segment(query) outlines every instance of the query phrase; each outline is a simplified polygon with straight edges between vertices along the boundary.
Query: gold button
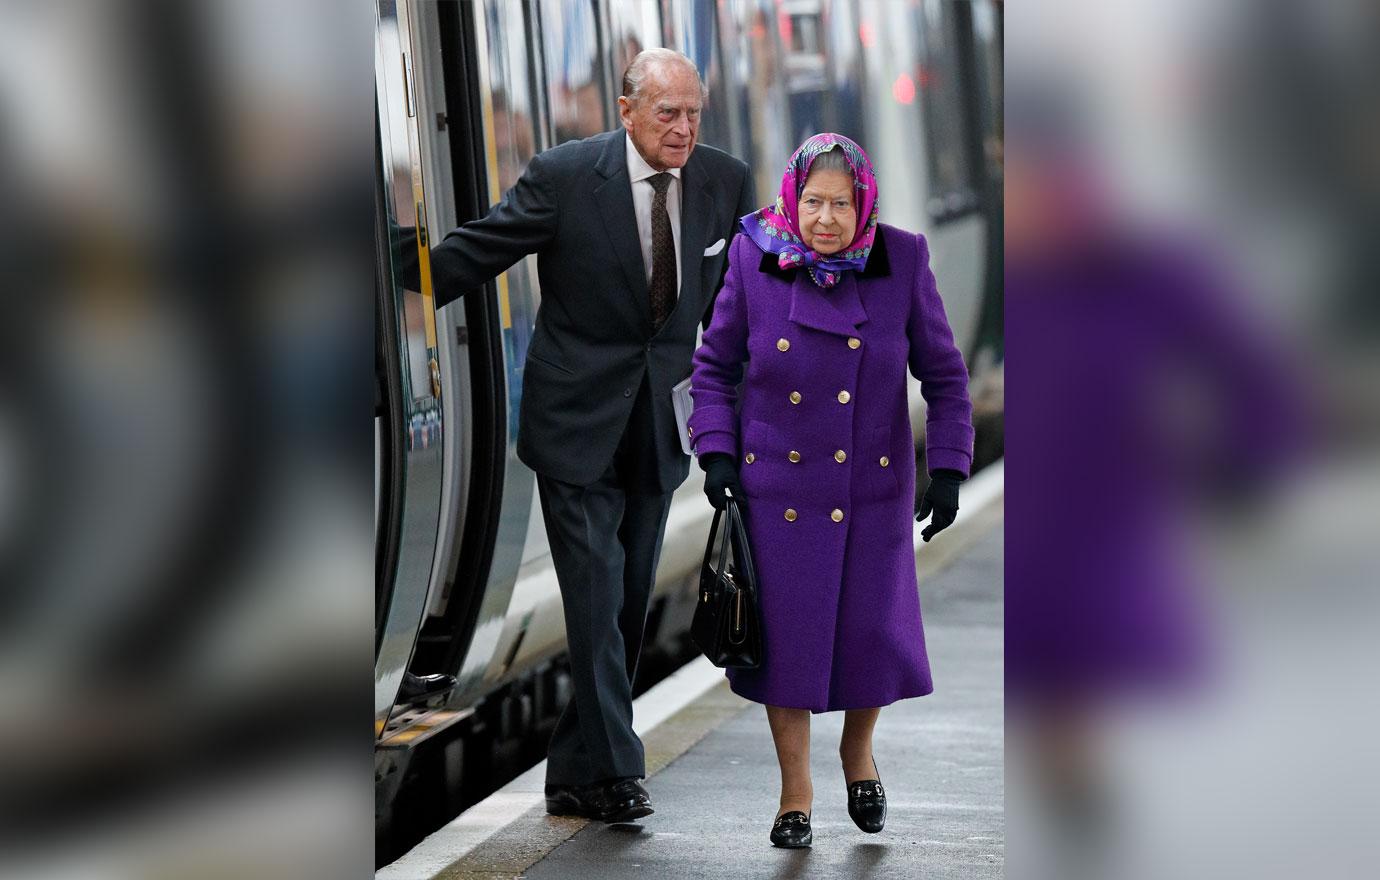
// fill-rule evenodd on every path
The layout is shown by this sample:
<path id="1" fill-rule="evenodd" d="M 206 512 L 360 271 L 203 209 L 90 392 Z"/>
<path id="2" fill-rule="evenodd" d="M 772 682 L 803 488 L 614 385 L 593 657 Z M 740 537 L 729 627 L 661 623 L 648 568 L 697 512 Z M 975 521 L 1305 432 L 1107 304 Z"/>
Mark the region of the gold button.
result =
<path id="1" fill-rule="evenodd" d="M 851 400 L 851 395 L 846 391 L 840 391 L 838 395 L 838 401 L 842 404 L 846 404 Z"/>
<path id="2" fill-rule="evenodd" d="M 785 511 L 784 518 L 789 522 L 793 522 L 797 519 L 797 514 L 795 510 L 789 508 Z"/>
<path id="3" fill-rule="evenodd" d="M 834 509 L 831 513 L 831 518 L 835 523 L 840 522 L 844 519 L 844 514 L 842 510 L 838 509 Z"/>
<path id="4" fill-rule="evenodd" d="M 846 458 L 846 454 L 844 450 L 838 450 L 834 455 L 835 460 L 840 463 L 845 462 Z"/>
<path id="5" fill-rule="evenodd" d="M 788 458 L 792 463 L 799 462 L 801 457 L 799 451 L 791 450 L 788 454 Z"/>
<path id="6" fill-rule="evenodd" d="M 880 459 L 880 466 L 884 468 L 889 466 L 889 458 L 886 456 L 882 456 Z"/>
<path id="7" fill-rule="evenodd" d="M 783 352 L 787 351 L 790 347 L 790 342 L 784 338 L 780 338 L 777 343 L 777 347 L 779 351 Z"/>
<path id="8" fill-rule="evenodd" d="M 694 431 L 693 427 L 687 427 L 687 432 L 688 436 L 693 436 L 694 432 Z"/>
<path id="9" fill-rule="evenodd" d="M 861 340 L 855 337 L 849 338 L 848 343 L 849 348 L 854 350 L 858 349 L 861 345 Z"/>
<path id="10" fill-rule="evenodd" d="M 801 402 L 801 394 L 797 391 L 793 391 L 790 395 L 790 400 L 792 404 L 797 404 Z"/>
<path id="11" fill-rule="evenodd" d="M 750 464 L 755 461 L 755 456 L 752 452 L 748 452 L 745 457 L 746 463 Z"/>

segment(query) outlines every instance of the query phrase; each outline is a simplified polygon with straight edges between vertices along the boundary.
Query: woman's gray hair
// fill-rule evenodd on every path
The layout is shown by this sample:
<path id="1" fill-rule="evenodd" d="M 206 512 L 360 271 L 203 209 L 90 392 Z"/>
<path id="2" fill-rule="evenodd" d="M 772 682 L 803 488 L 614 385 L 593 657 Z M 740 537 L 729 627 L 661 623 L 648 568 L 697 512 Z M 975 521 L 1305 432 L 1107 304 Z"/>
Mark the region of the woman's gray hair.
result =
<path id="1" fill-rule="evenodd" d="M 834 143 L 829 149 L 815 157 L 809 167 L 809 175 L 819 170 L 838 171 L 848 174 L 851 178 L 855 176 L 852 168 L 849 164 L 842 147 Z"/>
<path id="2" fill-rule="evenodd" d="M 694 73 L 700 88 L 701 100 L 707 99 L 708 91 L 699 75 L 699 71 L 692 60 L 681 52 L 667 48 L 653 48 L 639 52 L 624 71 L 622 82 L 622 95 L 632 102 L 638 98 L 647 75 L 654 69 L 661 69 L 672 64 L 682 64 Z"/>

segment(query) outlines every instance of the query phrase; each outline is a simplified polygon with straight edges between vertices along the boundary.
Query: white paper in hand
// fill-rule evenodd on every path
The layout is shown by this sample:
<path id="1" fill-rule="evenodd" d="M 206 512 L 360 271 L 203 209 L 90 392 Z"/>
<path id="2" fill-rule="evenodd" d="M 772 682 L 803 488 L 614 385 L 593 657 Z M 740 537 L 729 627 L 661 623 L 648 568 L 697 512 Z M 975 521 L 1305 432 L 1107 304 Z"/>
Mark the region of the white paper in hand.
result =
<path id="1" fill-rule="evenodd" d="M 688 429 L 688 420 L 693 410 L 693 400 L 690 393 L 690 376 L 672 387 L 672 402 L 683 452 L 687 455 L 693 454 Z"/>

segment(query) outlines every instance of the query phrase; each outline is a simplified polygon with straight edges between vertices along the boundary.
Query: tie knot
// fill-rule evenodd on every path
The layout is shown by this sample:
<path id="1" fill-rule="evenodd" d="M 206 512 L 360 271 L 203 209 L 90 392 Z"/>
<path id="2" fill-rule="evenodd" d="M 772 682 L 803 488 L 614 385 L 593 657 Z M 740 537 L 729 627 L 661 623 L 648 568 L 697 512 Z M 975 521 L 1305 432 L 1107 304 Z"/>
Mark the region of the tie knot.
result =
<path id="1" fill-rule="evenodd" d="M 660 172 L 650 177 L 649 181 L 658 195 L 664 195 L 674 177 L 668 172 Z"/>

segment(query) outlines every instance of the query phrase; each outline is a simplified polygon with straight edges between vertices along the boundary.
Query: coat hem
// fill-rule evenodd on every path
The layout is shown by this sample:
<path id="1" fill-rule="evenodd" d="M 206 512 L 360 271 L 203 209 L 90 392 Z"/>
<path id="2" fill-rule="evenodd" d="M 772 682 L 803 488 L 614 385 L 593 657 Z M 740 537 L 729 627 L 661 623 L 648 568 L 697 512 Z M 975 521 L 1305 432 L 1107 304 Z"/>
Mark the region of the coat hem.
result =
<path id="1" fill-rule="evenodd" d="M 781 708 L 800 709 L 807 709 L 813 714 L 819 714 L 836 711 L 844 711 L 856 709 L 884 708 L 902 700 L 927 696 L 933 693 L 934 689 L 932 683 L 928 688 L 920 689 L 912 693 L 904 693 L 883 703 L 855 704 L 844 704 L 850 701 L 845 701 L 837 705 L 827 705 L 821 708 L 816 705 L 799 705 L 788 703 L 768 701 L 739 689 L 733 678 L 728 678 L 729 685 L 732 692 L 752 702 Z"/>

